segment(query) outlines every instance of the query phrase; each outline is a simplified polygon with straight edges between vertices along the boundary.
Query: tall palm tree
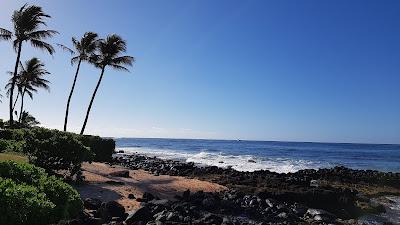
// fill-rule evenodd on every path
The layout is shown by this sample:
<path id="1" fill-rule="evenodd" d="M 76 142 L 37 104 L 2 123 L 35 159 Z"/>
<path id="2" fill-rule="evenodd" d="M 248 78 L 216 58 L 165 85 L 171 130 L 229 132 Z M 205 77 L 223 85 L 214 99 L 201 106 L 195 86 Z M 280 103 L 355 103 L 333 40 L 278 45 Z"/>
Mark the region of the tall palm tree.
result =
<path id="1" fill-rule="evenodd" d="M 47 51 L 51 56 L 54 52 L 54 48 L 43 40 L 53 36 L 59 32 L 52 30 L 40 30 L 41 25 L 46 26 L 45 18 L 50 18 L 50 16 L 44 13 L 41 7 L 33 5 L 28 5 L 26 4 L 18 10 L 14 11 L 12 17 L 12 21 L 14 29 L 14 33 L 3 28 L 0 28 L 0 38 L 5 40 L 9 40 L 13 39 L 13 46 L 17 54 L 10 90 L 10 101 L 9 105 L 10 113 L 10 127 L 13 127 L 13 97 L 17 74 L 18 72 L 18 65 L 20 61 L 23 43 L 28 41 L 33 47 Z"/>
<path id="2" fill-rule="evenodd" d="M 64 126 L 64 131 L 68 130 L 67 129 L 68 118 L 70 102 L 73 94 L 77 78 L 79 73 L 80 67 L 82 61 L 89 61 L 91 55 L 93 55 L 97 47 L 97 43 L 98 41 L 97 39 L 98 35 L 96 33 L 92 32 L 86 32 L 79 42 L 77 39 L 73 37 L 72 40 L 74 50 L 71 49 L 63 45 L 59 45 L 60 47 L 69 52 L 73 55 L 72 59 L 71 60 L 71 64 L 77 63 L 77 67 L 71 90 L 70 91 L 67 102 L 65 115 Z"/>
<path id="3" fill-rule="evenodd" d="M 131 66 L 135 60 L 130 56 L 121 56 L 121 54 L 125 53 L 127 49 L 126 46 L 126 41 L 119 36 L 115 34 L 107 36 L 106 40 L 100 40 L 98 44 L 98 54 L 91 57 L 91 61 L 99 68 L 101 69 L 101 74 L 98 81 L 94 91 L 89 105 L 87 110 L 85 119 L 80 134 L 83 134 L 86 126 L 92 105 L 97 92 L 103 77 L 105 70 L 107 66 L 117 70 L 130 71 L 124 66 Z"/>
<path id="4" fill-rule="evenodd" d="M 20 70 L 17 75 L 16 82 L 21 98 L 21 107 L 19 113 L 19 123 L 21 119 L 23 111 L 25 93 L 33 100 L 33 93 L 37 92 L 39 88 L 43 88 L 49 91 L 49 81 L 42 77 L 49 74 L 50 74 L 44 67 L 46 66 L 37 58 L 33 58 L 25 62 L 25 66 L 20 63 Z M 10 92 L 11 91 L 12 85 L 12 78 L 6 86 Z"/>

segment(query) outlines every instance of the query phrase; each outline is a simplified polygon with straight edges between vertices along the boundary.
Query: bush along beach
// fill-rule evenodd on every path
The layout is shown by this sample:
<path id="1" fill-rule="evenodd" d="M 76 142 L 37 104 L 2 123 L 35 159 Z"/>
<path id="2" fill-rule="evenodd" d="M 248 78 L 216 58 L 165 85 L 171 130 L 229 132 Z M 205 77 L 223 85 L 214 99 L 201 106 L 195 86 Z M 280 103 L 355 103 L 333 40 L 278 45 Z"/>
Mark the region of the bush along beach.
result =
<path id="1" fill-rule="evenodd" d="M 24 225 L 40 225 L 53 223 L 63 219 L 74 218 L 82 211 L 82 202 L 77 191 L 61 180 L 53 176 L 48 176 L 44 169 L 25 163 L 19 163 L 11 161 L 0 162 L 0 224 L 4 224 L 15 225 L 19 224 Z"/>

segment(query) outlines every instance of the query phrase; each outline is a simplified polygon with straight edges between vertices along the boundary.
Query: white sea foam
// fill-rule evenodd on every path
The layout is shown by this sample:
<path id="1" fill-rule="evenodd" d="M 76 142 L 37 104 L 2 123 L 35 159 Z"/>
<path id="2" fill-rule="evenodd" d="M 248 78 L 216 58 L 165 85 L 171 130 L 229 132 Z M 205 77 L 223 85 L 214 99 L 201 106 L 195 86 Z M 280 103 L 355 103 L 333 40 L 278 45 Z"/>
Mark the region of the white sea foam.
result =
<path id="1" fill-rule="evenodd" d="M 136 147 L 121 147 L 117 150 L 122 150 L 126 153 L 135 153 L 148 156 L 154 156 L 163 159 L 182 160 L 180 161 L 191 162 L 201 165 L 216 166 L 224 168 L 231 167 L 236 170 L 240 171 L 244 171 L 269 170 L 274 172 L 283 173 L 295 172 L 302 169 L 319 168 L 323 166 L 319 163 L 303 160 L 297 160 L 286 158 L 259 158 L 252 155 L 228 155 L 220 153 L 203 151 L 196 153 L 192 153 L 173 150 L 165 149 L 155 149 Z"/>

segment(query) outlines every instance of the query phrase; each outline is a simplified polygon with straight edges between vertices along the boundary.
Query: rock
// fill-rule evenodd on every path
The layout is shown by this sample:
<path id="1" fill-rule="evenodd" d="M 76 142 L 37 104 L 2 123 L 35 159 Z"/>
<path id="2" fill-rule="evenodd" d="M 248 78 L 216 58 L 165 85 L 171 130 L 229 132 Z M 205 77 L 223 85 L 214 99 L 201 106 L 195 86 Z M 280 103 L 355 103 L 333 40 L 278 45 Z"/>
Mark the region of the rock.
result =
<path id="1" fill-rule="evenodd" d="M 287 213 L 283 212 L 279 214 L 276 216 L 283 219 L 287 219 L 288 217 Z"/>
<path id="2" fill-rule="evenodd" d="M 206 223 L 207 224 L 219 225 L 223 222 L 223 218 L 220 217 L 214 214 L 209 213 L 205 215 L 204 216 L 202 220 L 202 222 Z"/>
<path id="3" fill-rule="evenodd" d="M 202 203 L 203 207 L 207 209 L 211 209 L 217 207 L 218 207 L 218 206 L 214 198 L 209 197 L 204 199 L 203 199 Z"/>
<path id="4" fill-rule="evenodd" d="M 188 200 L 190 199 L 190 190 L 188 189 L 182 193 L 184 194 L 182 195 L 183 199 Z"/>
<path id="5" fill-rule="evenodd" d="M 135 199 L 135 196 L 133 194 L 129 194 L 128 197 L 130 199 Z"/>
<path id="6" fill-rule="evenodd" d="M 154 199 L 155 198 L 153 194 L 152 196 L 152 194 L 148 192 L 144 192 L 142 197 L 143 201 L 150 201 Z"/>
<path id="7" fill-rule="evenodd" d="M 115 201 L 110 201 L 105 204 L 105 208 L 111 217 L 125 217 L 125 210 L 123 206 L 117 202 Z"/>
<path id="8" fill-rule="evenodd" d="M 144 224 L 153 219 L 153 216 L 150 210 L 146 207 L 142 207 L 135 211 L 130 212 L 126 220 L 125 221 L 126 225 L 130 225 L 137 224 L 138 221 L 142 221 Z"/>
<path id="9" fill-rule="evenodd" d="M 147 202 L 154 205 L 161 205 L 165 206 L 169 204 L 171 202 L 167 199 L 162 199 L 158 200 L 154 199 L 154 200 Z"/>
<path id="10" fill-rule="evenodd" d="M 131 177 L 129 175 L 129 170 L 123 170 L 119 171 L 112 172 L 108 175 L 115 177 L 123 177 L 127 178 Z"/>
<path id="11" fill-rule="evenodd" d="M 94 198 L 87 198 L 82 202 L 84 202 L 84 206 L 86 209 L 95 210 L 99 209 L 102 203 L 102 201 L 98 199 Z"/>
<path id="12" fill-rule="evenodd" d="M 123 182 L 111 180 L 104 182 L 111 185 L 122 185 L 126 184 Z"/>
<path id="13" fill-rule="evenodd" d="M 256 161 L 255 160 L 249 159 L 248 162 L 251 163 L 256 163 Z"/>
<path id="14" fill-rule="evenodd" d="M 305 215 L 307 217 L 312 219 L 316 221 L 319 221 L 328 222 L 333 220 L 336 219 L 336 216 L 324 210 L 318 209 L 310 209 L 312 208 L 308 209 Z"/>

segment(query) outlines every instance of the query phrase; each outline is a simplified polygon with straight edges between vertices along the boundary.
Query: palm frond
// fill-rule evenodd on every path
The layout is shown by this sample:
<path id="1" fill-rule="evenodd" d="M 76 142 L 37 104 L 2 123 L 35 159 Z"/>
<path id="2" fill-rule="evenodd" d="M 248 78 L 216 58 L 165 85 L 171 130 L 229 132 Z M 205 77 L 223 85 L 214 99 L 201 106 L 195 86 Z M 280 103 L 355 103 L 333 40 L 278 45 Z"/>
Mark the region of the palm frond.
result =
<path id="1" fill-rule="evenodd" d="M 12 32 L 3 28 L 0 28 L 0 40 L 10 40 L 12 37 Z"/>
<path id="2" fill-rule="evenodd" d="M 50 55 L 53 55 L 55 51 L 53 47 L 49 44 L 40 40 L 36 39 L 31 39 L 33 40 L 30 40 L 31 45 L 36 48 L 40 48 L 39 49 L 47 51 Z"/>
<path id="3" fill-rule="evenodd" d="M 70 48 L 66 46 L 61 44 L 57 44 L 57 46 L 61 48 L 62 50 L 71 54 L 72 55 L 76 54 L 75 51 Z"/>
<path id="4" fill-rule="evenodd" d="M 28 34 L 29 38 L 32 39 L 43 39 L 50 38 L 57 34 L 59 34 L 60 33 L 54 30 L 38 30 L 40 31 L 35 31 Z"/>
<path id="5" fill-rule="evenodd" d="M 126 68 L 126 67 L 115 64 L 111 64 L 107 65 L 117 70 L 126 71 L 126 72 L 130 72 L 129 69 Z"/>

